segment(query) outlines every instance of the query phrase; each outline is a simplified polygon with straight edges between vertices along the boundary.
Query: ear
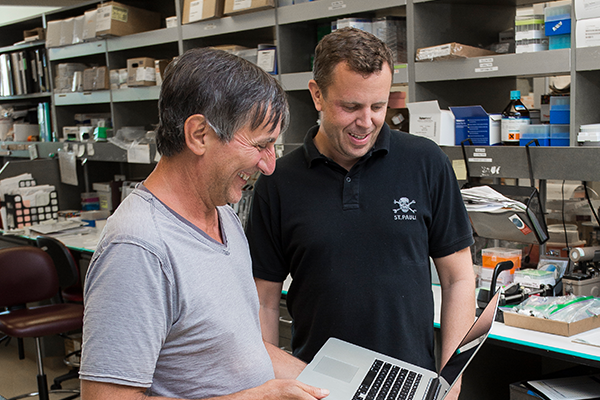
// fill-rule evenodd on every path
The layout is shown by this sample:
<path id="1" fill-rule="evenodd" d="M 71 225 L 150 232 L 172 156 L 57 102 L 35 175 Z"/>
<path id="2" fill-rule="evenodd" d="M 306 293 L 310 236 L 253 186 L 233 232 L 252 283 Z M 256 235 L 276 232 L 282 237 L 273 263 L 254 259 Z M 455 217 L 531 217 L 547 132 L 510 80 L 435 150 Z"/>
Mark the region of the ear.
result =
<path id="1" fill-rule="evenodd" d="M 308 85 L 315 107 L 318 112 L 322 111 L 323 95 L 322 91 L 321 90 L 315 80 L 310 80 Z"/>
<path id="2" fill-rule="evenodd" d="M 209 140 L 208 136 L 213 132 L 207 122 L 206 118 L 200 114 L 194 114 L 185 121 L 184 128 L 185 139 L 188 149 L 197 155 L 203 155 L 206 149 Z"/>

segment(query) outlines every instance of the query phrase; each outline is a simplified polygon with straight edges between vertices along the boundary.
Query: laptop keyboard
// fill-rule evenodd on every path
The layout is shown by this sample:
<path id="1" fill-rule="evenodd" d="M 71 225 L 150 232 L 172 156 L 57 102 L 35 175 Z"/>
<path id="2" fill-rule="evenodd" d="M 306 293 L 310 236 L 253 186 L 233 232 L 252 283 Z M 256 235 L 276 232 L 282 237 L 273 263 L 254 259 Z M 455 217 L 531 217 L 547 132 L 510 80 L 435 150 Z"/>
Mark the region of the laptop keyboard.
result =
<path id="1" fill-rule="evenodd" d="M 352 400 L 408 400 L 413 399 L 421 379 L 422 375 L 377 359 L 376 359 L 359 387 Z"/>

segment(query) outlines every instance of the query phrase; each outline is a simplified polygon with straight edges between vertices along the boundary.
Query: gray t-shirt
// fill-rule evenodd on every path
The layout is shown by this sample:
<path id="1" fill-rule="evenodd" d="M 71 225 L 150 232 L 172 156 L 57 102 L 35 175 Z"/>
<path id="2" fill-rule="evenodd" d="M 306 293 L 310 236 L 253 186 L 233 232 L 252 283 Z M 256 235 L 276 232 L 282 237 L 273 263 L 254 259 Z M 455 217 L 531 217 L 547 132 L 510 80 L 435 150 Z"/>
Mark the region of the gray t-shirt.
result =
<path id="1" fill-rule="evenodd" d="M 201 398 L 224 395 L 260 385 L 274 377 L 272 365 L 261 338 L 258 314 L 259 303 L 251 272 L 251 262 L 246 240 L 238 219 L 230 206 L 218 207 L 219 219 L 224 244 L 219 243 L 167 207 L 143 187 L 130 194 L 109 219 L 87 273 L 85 285 L 85 310 L 80 375 L 81 379 L 147 388 L 149 395 L 183 398 Z"/>

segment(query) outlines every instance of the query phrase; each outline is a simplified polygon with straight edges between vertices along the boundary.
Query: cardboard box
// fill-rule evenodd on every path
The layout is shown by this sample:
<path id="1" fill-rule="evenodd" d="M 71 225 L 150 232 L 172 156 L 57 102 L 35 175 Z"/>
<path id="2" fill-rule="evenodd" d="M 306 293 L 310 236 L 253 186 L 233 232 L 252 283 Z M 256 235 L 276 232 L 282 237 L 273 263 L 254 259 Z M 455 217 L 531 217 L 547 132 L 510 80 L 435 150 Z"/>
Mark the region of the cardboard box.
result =
<path id="1" fill-rule="evenodd" d="M 72 44 L 82 43 L 84 41 L 83 36 L 85 17 L 86 16 L 82 15 L 81 16 L 73 18 L 73 27 L 72 40 Z"/>
<path id="2" fill-rule="evenodd" d="M 600 46 L 600 18 L 593 18 L 591 19 L 586 19 L 578 21 L 576 25 L 576 47 L 579 48 L 589 47 Z"/>
<path id="3" fill-rule="evenodd" d="M 36 28 L 29 30 L 27 30 L 23 31 L 23 36 L 25 41 L 29 42 L 30 41 L 45 40 L 45 32 L 44 28 L 38 27 L 40 28 Z"/>
<path id="4" fill-rule="evenodd" d="M 167 66 L 171 61 L 170 59 L 163 59 L 159 60 L 154 60 L 156 85 L 161 85 L 163 80 L 164 74 L 164 72 Z"/>
<path id="5" fill-rule="evenodd" d="M 571 336 L 593 329 L 600 327 L 600 316 L 596 316 L 570 323 L 545 319 L 519 314 L 508 312 L 503 313 L 505 325 L 543 332 L 564 336 Z"/>
<path id="6" fill-rule="evenodd" d="M 74 20 L 74 18 L 69 18 L 61 21 L 61 33 L 59 45 L 62 46 L 71 45 L 73 42 Z"/>
<path id="7" fill-rule="evenodd" d="M 159 13 L 137 8 L 113 1 L 99 5 L 96 20 L 96 36 L 122 36 L 152 30 L 159 29 L 161 18 Z"/>
<path id="8" fill-rule="evenodd" d="M 275 7 L 275 0 L 225 0 L 224 7 L 224 15 L 232 15 L 244 13 L 248 12 L 252 12 Z"/>
<path id="9" fill-rule="evenodd" d="M 587 19 L 592 18 L 600 18 L 600 3 L 596 0 L 574 0 L 575 15 L 577 20 Z"/>
<path id="10" fill-rule="evenodd" d="M 482 56 L 495 55 L 496 53 L 492 51 L 466 45 L 454 42 L 446 44 L 417 49 L 416 61 L 433 61 L 453 59 L 475 57 Z"/>
<path id="11" fill-rule="evenodd" d="M 86 91 L 101 90 L 105 90 L 110 88 L 110 76 L 108 68 L 105 65 L 100 67 L 96 67 L 85 69 L 83 72 L 83 90 Z"/>
<path id="12" fill-rule="evenodd" d="M 46 47 L 50 48 L 55 47 L 60 47 L 61 27 L 61 20 L 57 20 L 55 21 L 50 21 L 47 23 L 46 40 Z"/>
<path id="13" fill-rule="evenodd" d="M 140 57 L 140 58 L 127 59 L 127 68 L 128 74 L 127 83 L 128 87 L 143 86 L 156 86 L 155 60 L 154 58 Z"/>
<path id="14" fill-rule="evenodd" d="M 95 39 L 96 35 L 96 18 L 98 10 L 89 10 L 84 13 L 84 19 L 82 37 L 84 41 Z"/>
<path id="15" fill-rule="evenodd" d="M 455 119 L 453 113 L 448 110 L 440 110 L 438 100 L 428 101 L 412 103 L 408 103 L 407 107 L 409 111 L 409 133 L 416 135 L 427 137 L 435 142 L 439 145 L 446 145 L 453 146 L 455 143 Z"/>
<path id="16" fill-rule="evenodd" d="M 177 18 L 176 16 L 172 16 L 165 19 L 166 28 L 174 28 L 178 26 L 177 22 Z"/>
<path id="17" fill-rule="evenodd" d="M 474 145 L 487 146 L 501 143 L 501 114 L 489 114 L 480 106 L 463 106 L 461 107 L 449 107 L 455 118 L 455 145 L 460 145 L 462 141 L 468 138 L 472 140 Z"/>
<path id="18" fill-rule="evenodd" d="M 187 24 L 203 20 L 222 17 L 224 9 L 224 0 L 184 0 L 182 19 L 182 24 Z"/>

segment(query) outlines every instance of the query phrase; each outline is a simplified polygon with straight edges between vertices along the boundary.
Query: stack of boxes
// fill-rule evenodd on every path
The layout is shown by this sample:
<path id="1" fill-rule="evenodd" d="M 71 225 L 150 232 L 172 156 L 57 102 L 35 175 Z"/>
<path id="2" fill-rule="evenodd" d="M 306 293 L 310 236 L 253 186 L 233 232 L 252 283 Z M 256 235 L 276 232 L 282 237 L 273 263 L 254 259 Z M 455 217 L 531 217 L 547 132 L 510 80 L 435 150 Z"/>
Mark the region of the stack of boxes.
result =
<path id="1" fill-rule="evenodd" d="M 81 16 L 60 20 L 47 22 L 46 45 L 49 48 L 70 45 L 109 36 L 122 36 L 156 29 L 160 29 L 160 14 L 158 13 L 134 7 L 113 1 L 110 1 L 99 5 L 97 9 L 91 10 Z"/>
<path id="2" fill-rule="evenodd" d="M 566 2 L 557 2 L 560 4 L 546 7 L 544 11 L 545 17 L 545 34 L 549 39 L 549 50 L 568 48 L 571 48 L 571 7 L 570 0 Z"/>
<path id="3" fill-rule="evenodd" d="M 515 271 L 519 270 L 521 266 L 522 251 L 518 249 L 512 249 L 508 248 L 496 247 L 497 248 L 482 249 L 482 265 L 480 277 L 480 287 L 485 288 L 490 288 L 494 270 L 497 264 L 504 261 L 512 261 L 514 265 L 512 269 L 501 272 L 497 279 L 497 285 L 506 286 L 514 281 L 514 275 Z M 492 290 L 496 290 L 496 288 L 492 288 Z"/>
<path id="4" fill-rule="evenodd" d="M 522 53 L 535 52 L 548 50 L 548 39 L 545 34 L 544 15 L 538 14 L 531 14 L 524 11 L 517 10 L 517 14 L 515 18 L 515 53 Z"/>
<path id="5" fill-rule="evenodd" d="M 540 146 L 569 146 L 570 142 L 570 96 L 549 96 L 549 120 L 550 124 L 535 124 L 524 126 L 520 139 L 520 145 L 524 146 L 532 140 L 537 139 Z"/>
<path id="6" fill-rule="evenodd" d="M 369 32 L 376 36 L 385 43 L 392 50 L 394 62 L 398 64 L 403 64 L 407 62 L 406 29 L 406 18 L 389 16 L 388 17 L 372 18 L 344 18 L 332 21 L 331 26 L 332 31 L 346 27 L 352 27 Z"/>

